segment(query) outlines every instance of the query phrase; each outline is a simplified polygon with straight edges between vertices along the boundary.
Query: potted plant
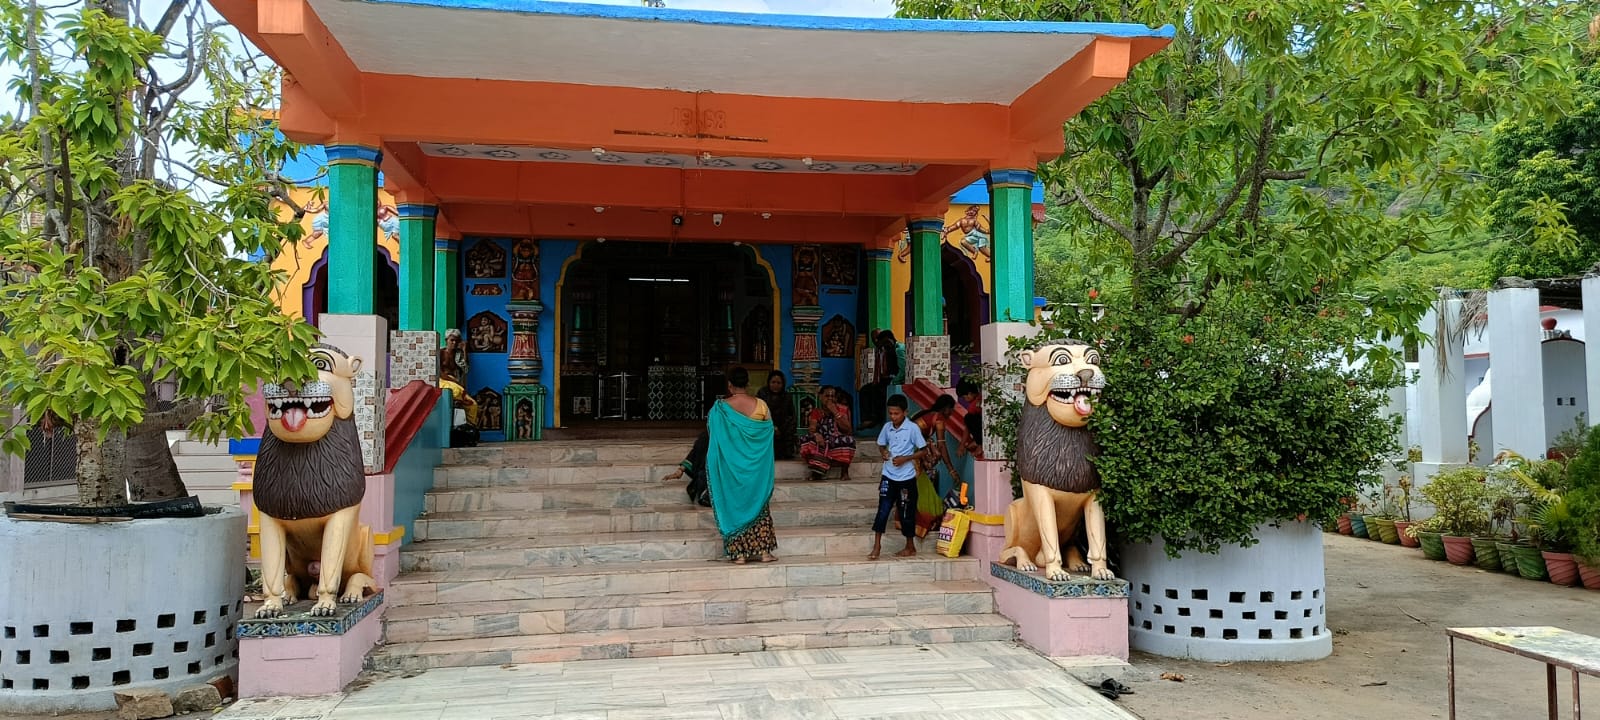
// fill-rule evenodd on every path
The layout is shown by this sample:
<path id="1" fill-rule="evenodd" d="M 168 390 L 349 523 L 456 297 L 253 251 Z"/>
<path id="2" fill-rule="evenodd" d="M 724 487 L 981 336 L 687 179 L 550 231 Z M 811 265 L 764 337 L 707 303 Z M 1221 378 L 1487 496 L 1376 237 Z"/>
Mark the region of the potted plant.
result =
<path id="1" fill-rule="evenodd" d="M 1562 586 L 1571 586 L 1579 580 L 1578 567 L 1572 553 L 1574 537 L 1578 530 L 1578 519 L 1573 515 L 1565 497 L 1557 496 L 1543 504 L 1533 515 L 1532 521 L 1539 529 L 1539 551 L 1544 560 L 1550 582 Z"/>
<path id="2" fill-rule="evenodd" d="M 1385 485 L 1382 490 L 1379 502 L 1379 510 L 1377 514 L 1368 518 L 1369 525 L 1376 525 L 1378 532 L 1375 538 L 1386 544 L 1400 544 L 1399 534 L 1396 521 L 1400 516 L 1400 509 L 1393 487 Z"/>
<path id="3" fill-rule="evenodd" d="M 1521 491 L 1521 485 L 1514 477 L 1506 473 L 1491 471 L 1485 481 L 1489 499 L 1489 524 L 1482 534 L 1474 536 L 1471 540 L 1474 550 L 1474 563 L 1480 568 L 1490 572 L 1513 571 L 1507 569 L 1498 549 L 1499 544 L 1510 537 Z"/>
<path id="4" fill-rule="evenodd" d="M 1414 524 L 1411 514 L 1411 492 L 1413 488 L 1412 476 L 1408 473 L 1401 473 L 1398 478 L 1396 486 L 1399 492 L 1399 503 L 1400 511 L 1403 515 L 1403 519 L 1398 518 L 1394 521 L 1398 542 L 1406 547 L 1414 548 L 1419 547 L 1419 542 L 1414 533 L 1409 532 L 1409 528 Z"/>
<path id="5" fill-rule="evenodd" d="M 1442 540 L 1442 534 L 1432 528 L 1434 524 L 1431 519 L 1413 524 L 1408 528 L 1408 533 L 1415 538 L 1425 558 L 1430 560 L 1441 561 L 1446 559 L 1445 549 Z"/>
<path id="6" fill-rule="evenodd" d="M 1565 449 L 1555 453 L 1561 457 L 1531 461 L 1512 451 L 1505 451 L 1495 458 L 1495 473 L 1513 481 L 1516 486 L 1497 501 L 1491 515 L 1511 514 L 1508 537 L 1497 542 L 1496 549 L 1501 554 L 1502 566 L 1509 572 L 1515 572 L 1525 579 L 1545 581 L 1549 577 L 1545 559 L 1542 554 L 1543 528 L 1538 519 L 1541 509 L 1560 495 L 1557 489 L 1566 488 L 1571 462 L 1564 458 L 1574 458 L 1582 451 L 1569 431 L 1558 438 L 1556 446 Z"/>
<path id="7" fill-rule="evenodd" d="M 1353 536 L 1358 538 L 1369 539 L 1369 532 L 1365 520 L 1366 504 L 1358 499 L 1347 516 L 1351 526 Z"/>
<path id="8" fill-rule="evenodd" d="M 1490 490 L 1486 484 L 1487 471 L 1482 467 L 1469 466 L 1438 473 L 1422 489 L 1423 494 L 1435 508 L 1435 514 L 1428 522 L 1428 530 L 1440 532 L 1447 558 L 1452 564 L 1463 565 L 1471 563 L 1474 557 L 1472 538 L 1488 529 Z"/>
<path id="9" fill-rule="evenodd" d="M 1341 499 L 1341 502 L 1347 510 L 1336 517 L 1336 526 L 1339 533 L 1345 535 L 1353 535 L 1353 527 L 1351 517 L 1355 503 L 1355 498 L 1351 497 Z"/>

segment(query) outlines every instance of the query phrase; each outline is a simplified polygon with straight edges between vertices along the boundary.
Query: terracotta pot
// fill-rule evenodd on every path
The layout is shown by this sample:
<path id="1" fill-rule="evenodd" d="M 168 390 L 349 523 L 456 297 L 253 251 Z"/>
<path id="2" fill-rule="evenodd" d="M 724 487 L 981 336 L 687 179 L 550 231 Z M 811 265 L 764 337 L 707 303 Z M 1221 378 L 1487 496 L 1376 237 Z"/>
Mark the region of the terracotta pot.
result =
<path id="1" fill-rule="evenodd" d="M 1577 565 L 1580 577 L 1583 587 L 1592 590 L 1600 590 L 1600 565 L 1590 564 L 1581 559 L 1577 559 Z"/>
<path id="2" fill-rule="evenodd" d="M 1503 572 L 1515 575 L 1518 574 L 1518 567 L 1515 552 L 1515 548 L 1523 543 L 1519 542 L 1501 541 L 1497 541 L 1495 545 L 1502 567 Z"/>
<path id="3" fill-rule="evenodd" d="M 1542 581 L 1548 579 L 1548 574 L 1545 560 L 1539 549 L 1526 545 L 1516 545 L 1513 550 L 1517 561 L 1519 575 L 1526 579 Z"/>
<path id="4" fill-rule="evenodd" d="M 1474 564 L 1481 569 L 1491 572 L 1499 572 L 1503 570 L 1496 543 L 1496 539 L 1491 537 L 1487 538 L 1475 538 L 1471 539 L 1475 557 Z"/>
<path id="5" fill-rule="evenodd" d="M 1399 542 L 1403 547 L 1415 548 L 1419 547 L 1420 543 L 1418 539 L 1409 535 L 1406 530 L 1415 523 L 1409 521 L 1395 520 L 1395 526 Z"/>
<path id="6" fill-rule="evenodd" d="M 1368 540 L 1381 541 L 1380 517 L 1368 515 L 1364 517 Z"/>
<path id="7" fill-rule="evenodd" d="M 1571 553 L 1560 553 L 1544 551 L 1542 555 L 1546 564 L 1549 580 L 1553 583 L 1564 587 L 1576 584 L 1579 578 L 1576 562 Z"/>
<path id="8" fill-rule="evenodd" d="M 1458 565 L 1467 565 L 1472 563 L 1474 558 L 1473 547 L 1471 537 L 1447 536 L 1441 537 L 1445 548 L 1446 558 L 1450 563 Z"/>
<path id="9" fill-rule="evenodd" d="M 1376 518 L 1374 520 L 1379 530 L 1379 539 L 1386 544 L 1400 544 L 1398 532 L 1396 528 L 1396 522 L 1388 518 Z"/>
<path id="10" fill-rule="evenodd" d="M 1351 535 L 1353 531 L 1350 516 L 1347 514 L 1338 516 L 1337 521 L 1337 528 L 1339 533 L 1345 535 Z"/>
<path id="11" fill-rule="evenodd" d="M 1368 533 L 1364 516 L 1359 514 L 1351 514 L 1348 516 L 1351 524 L 1353 536 L 1361 538 L 1368 538 Z"/>
<path id="12" fill-rule="evenodd" d="M 1418 537 L 1420 546 L 1426 559 L 1441 561 L 1446 559 L 1446 553 L 1441 534 L 1433 532 L 1419 532 Z"/>

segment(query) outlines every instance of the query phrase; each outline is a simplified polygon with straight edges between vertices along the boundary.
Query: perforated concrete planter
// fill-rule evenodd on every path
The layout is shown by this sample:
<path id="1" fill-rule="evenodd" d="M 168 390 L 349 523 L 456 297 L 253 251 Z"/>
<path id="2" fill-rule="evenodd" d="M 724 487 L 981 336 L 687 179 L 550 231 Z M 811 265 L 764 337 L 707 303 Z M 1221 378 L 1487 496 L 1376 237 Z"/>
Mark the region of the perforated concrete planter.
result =
<path id="1" fill-rule="evenodd" d="M 234 629 L 243 593 L 246 517 L 235 507 L 199 518 L 142 520 L 98 525 L 15 521 L 0 514 L 0 698 L 0 712 L 39 713 L 114 709 L 114 691 L 133 689 L 157 689 L 169 692 L 236 671 L 238 660 Z"/>
<path id="2" fill-rule="evenodd" d="M 1130 582 L 1130 644 L 1134 649 L 1168 657 L 1215 661 L 1297 661 L 1321 659 L 1332 653 L 1332 637 L 1326 625 L 1324 563 L 1321 533 L 1310 523 L 1292 522 L 1278 528 L 1260 526 L 1254 534 L 1261 542 L 1248 548 L 1226 545 L 1218 555 L 1187 552 L 1179 559 L 1167 558 L 1163 542 L 1125 545 L 1122 550 L 1123 574 Z"/>

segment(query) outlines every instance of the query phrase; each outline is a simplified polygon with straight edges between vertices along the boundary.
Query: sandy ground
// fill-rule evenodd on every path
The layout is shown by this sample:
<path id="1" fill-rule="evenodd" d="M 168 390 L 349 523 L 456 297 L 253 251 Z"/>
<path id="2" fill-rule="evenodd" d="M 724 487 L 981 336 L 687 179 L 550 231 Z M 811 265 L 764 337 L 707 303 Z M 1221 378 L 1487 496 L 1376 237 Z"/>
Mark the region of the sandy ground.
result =
<path id="1" fill-rule="evenodd" d="M 1425 560 L 1417 550 L 1335 535 L 1325 535 L 1329 627 L 1336 633 L 1332 657 L 1311 663 L 1238 663 L 1230 665 L 1176 661 L 1136 654 L 1129 684 L 1136 692 L 1118 703 L 1149 720 L 1262 720 L 1376 717 L 1447 718 L 1445 627 L 1551 625 L 1600 636 L 1600 593 Z M 1458 718 L 1462 720 L 1504 720 L 1545 717 L 1545 669 L 1540 663 L 1457 641 Z M 1571 717 L 1566 671 L 1559 672 L 1561 718 Z M 1582 682 L 1590 698 L 1600 698 L 1600 679 Z M 1183 683 L 1157 679 L 1165 671 L 1184 675 Z M 1600 717 L 1600 703 L 1589 712 Z"/>

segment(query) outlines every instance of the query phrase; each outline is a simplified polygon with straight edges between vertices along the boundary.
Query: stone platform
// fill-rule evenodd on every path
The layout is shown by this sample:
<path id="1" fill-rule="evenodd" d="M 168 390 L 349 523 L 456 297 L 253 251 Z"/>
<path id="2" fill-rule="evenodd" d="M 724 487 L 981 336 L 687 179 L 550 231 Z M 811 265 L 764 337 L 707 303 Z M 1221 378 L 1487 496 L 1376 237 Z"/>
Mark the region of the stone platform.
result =
<path id="1" fill-rule="evenodd" d="M 246 618 L 239 621 L 236 633 L 239 639 L 240 669 L 239 694 L 241 698 L 286 695 L 315 695 L 337 692 L 358 675 L 367 652 L 379 641 L 381 634 L 381 615 L 386 602 L 384 592 L 378 592 L 359 603 L 339 605 L 334 616 L 311 616 L 312 601 L 305 600 L 286 606 L 283 616 L 267 619 Z"/>
<path id="2" fill-rule="evenodd" d="M 1050 657 L 1102 656 L 1126 661 L 1128 657 L 1128 634 L 1127 627 L 1129 582 L 1119 579 L 1100 581 L 1081 575 L 1062 581 L 1051 581 L 1036 573 L 1024 573 L 1011 566 L 991 562 L 990 569 L 996 604 L 1001 614 L 1017 622 L 1020 636 L 1024 643 Z"/>

